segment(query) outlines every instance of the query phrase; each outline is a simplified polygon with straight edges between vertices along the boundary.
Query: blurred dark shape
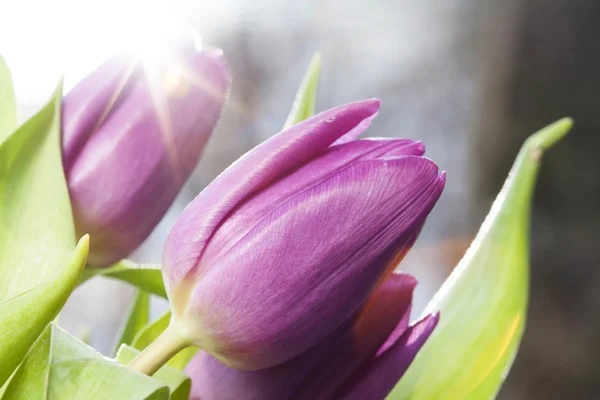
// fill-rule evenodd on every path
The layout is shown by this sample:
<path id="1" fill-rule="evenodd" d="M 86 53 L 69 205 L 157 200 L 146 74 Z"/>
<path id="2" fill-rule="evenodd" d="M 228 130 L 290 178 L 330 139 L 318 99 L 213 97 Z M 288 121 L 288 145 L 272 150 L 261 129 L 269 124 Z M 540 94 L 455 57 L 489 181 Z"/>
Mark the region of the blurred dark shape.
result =
<path id="1" fill-rule="evenodd" d="M 479 218 L 483 215 L 499 188 L 522 141 L 531 133 L 565 115 L 575 119 L 575 128 L 567 138 L 545 155 L 535 199 L 532 232 L 533 237 L 532 254 L 531 299 L 528 322 L 522 346 L 506 384 L 499 395 L 499 399 L 600 399 L 599 363 L 600 329 L 600 243 L 600 105 L 600 2 L 593 0 L 512 0 L 494 3 L 483 10 L 480 28 L 484 83 L 482 90 L 477 129 L 473 133 L 473 169 L 479 173 L 475 183 L 475 195 L 479 200 Z M 481 219 L 474 218 L 472 223 L 477 224 Z"/>

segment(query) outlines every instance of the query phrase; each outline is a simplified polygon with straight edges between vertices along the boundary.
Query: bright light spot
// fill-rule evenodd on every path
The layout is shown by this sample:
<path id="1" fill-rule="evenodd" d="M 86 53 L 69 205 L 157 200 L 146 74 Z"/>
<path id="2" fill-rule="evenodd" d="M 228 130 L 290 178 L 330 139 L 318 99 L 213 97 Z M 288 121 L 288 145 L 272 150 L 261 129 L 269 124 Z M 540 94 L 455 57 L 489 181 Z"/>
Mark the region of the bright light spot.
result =
<path id="1" fill-rule="evenodd" d="M 38 105 L 47 99 L 61 76 L 65 75 L 65 90 L 69 89 L 104 60 L 119 51 L 133 51 L 147 64 L 155 63 L 165 57 L 164 49 L 169 38 L 187 29 L 187 22 L 181 16 L 190 17 L 195 13 L 203 19 L 212 14 L 224 15 L 225 3 L 204 1 L 194 2 L 195 10 L 188 7 L 190 2 L 186 0 L 157 1 L 149 0 L 105 0 L 99 1 L 77 0 L 21 0 L 17 1 L 0 1 L 0 51 L 11 68 L 17 94 L 21 103 Z M 217 29 L 206 25 L 203 29 Z"/>
<path id="2" fill-rule="evenodd" d="M 160 63 L 169 57 L 168 49 L 171 47 L 173 40 L 182 39 L 192 43 L 199 51 L 203 45 L 200 36 L 195 29 L 193 29 L 181 21 L 172 20 L 169 23 L 163 22 L 161 29 L 153 30 L 149 26 L 147 30 L 140 29 L 139 35 L 133 36 L 127 48 L 136 54 L 137 58 L 148 64 Z"/>

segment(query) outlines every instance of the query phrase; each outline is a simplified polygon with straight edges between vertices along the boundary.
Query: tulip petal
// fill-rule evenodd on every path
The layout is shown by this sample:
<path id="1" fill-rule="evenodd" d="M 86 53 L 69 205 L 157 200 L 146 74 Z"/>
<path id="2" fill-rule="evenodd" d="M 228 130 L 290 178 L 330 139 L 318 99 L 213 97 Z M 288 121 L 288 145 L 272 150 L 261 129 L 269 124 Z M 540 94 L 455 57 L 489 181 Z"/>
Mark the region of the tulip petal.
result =
<path id="1" fill-rule="evenodd" d="M 183 371 L 192 378 L 191 400 L 199 400 L 203 399 L 218 400 L 240 399 L 251 400 L 262 400 L 273 399 L 282 400 L 289 399 L 291 394 L 301 382 L 310 365 L 302 365 L 298 362 L 294 363 L 290 362 L 279 366 L 257 371 L 241 371 L 227 366 L 204 351 L 197 353 Z"/>
<path id="2" fill-rule="evenodd" d="M 192 399 L 209 399 L 213 400 L 242 398 L 247 400 L 284 399 L 313 399 L 326 397 L 342 385 L 345 379 L 359 368 L 361 364 L 374 355 L 377 349 L 397 324 L 406 326 L 416 280 L 412 276 L 404 274 L 394 274 L 380 285 L 366 303 L 344 327 L 302 355 L 281 365 L 257 371 L 241 371 L 228 367 L 205 352 L 198 353 L 185 369 L 192 380 Z"/>
<path id="3" fill-rule="evenodd" d="M 105 62 L 90 75 L 94 79 L 85 79 L 75 86 L 63 100 L 62 114 L 69 117 L 63 119 L 63 133 L 62 137 L 63 159 L 63 165 L 66 172 L 68 174 L 80 152 L 89 138 L 99 127 L 102 120 L 106 118 L 119 99 L 131 88 L 132 83 L 139 79 L 140 69 L 136 61 L 132 58 L 124 54 L 120 54 Z M 98 82 L 104 82 L 100 86 Z"/>
<path id="4" fill-rule="evenodd" d="M 367 128 L 365 121 L 374 118 L 379 108 L 380 100 L 365 100 L 338 107 L 319 114 L 272 137 L 246 154 L 233 164 L 199 194 L 181 216 L 180 220 L 185 222 L 176 224 L 166 241 L 163 253 L 163 262 L 168 292 L 172 293 L 175 286 L 190 272 L 199 274 L 201 267 L 200 260 L 206 244 L 215 230 L 226 216 L 246 198 L 258 192 L 299 166 L 316 157 L 340 137 L 359 126 L 363 130 Z"/>
<path id="5" fill-rule="evenodd" d="M 145 71 L 128 89 L 127 98 L 103 119 L 101 128 L 87 138 L 83 147 L 78 150 L 77 157 L 67 174 L 77 231 L 91 234 L 90 264 L 102 266 L 116 262 L 125 257 L 147 237 L 165 213 L 196 164 L 219 116 L 228 91 L 229 74 L 220 53 L 206 50 L 201 52 L 193 51 L 182 53 L 167 64 Z M 64 129 L 67 151 L 81 139 L 70 130 L 82 127 L 65 124 Z M 65 100 L 67 106 L 78 99 L 79 88 Z M 95 97 L 93 101 L 106 100 L 103 92 Z M 83 81 L 83 89 L 87 88 L 89 81 Z M 89 122 L 80 120 L 76 123 L 84 124 Z"/>
<path id="6" fill-rule="evenodd" d="M 246 201 L 230 215 L 213 235 L 206 249 L 203 259 L 208 264 L 213 265 L 217 263 L 219 255 L 224 253 L 237 243 L 240 239 L 244 235 L 263 218 L 281 204 L 302 191 L 313 186 L 327 178 L 333 173 L 348 165 L 363 160 L 395 156 L 410 155 L 420 156 L 424 154 L 424 145 L 420 142 L 407 139 L 384 139 L 380 138 L 357 140 L 328 148 L 322 156 L 301 167 L 297 170 Z"/>
<path id="7" fill-rule="evenodd" d="M 366 399 L 379 400 L 385 399 L 408 368 L 420 349 L 429 337 L 439 320 L 439 313 L 426 317 L 412 326 L 386 351 L 377 357 L 356 375 L 356 379 L 350 380 L 351 384 L 333 398 L 344 400 L 362 400 Z"/>
<path id="8" fill-rule="evenodd" d="M 227 359 L 233 365 L 238 360 L 245 360 L 239 368 L 263 368 L 283 362 L 310 348 L 343 323 L 367 297 L 379 280 L 396 265 L 398 253 L 412 244 L 425 219 L 442 192 L 444 179 L 433 162 L 421 157 L 405 156 L 401 157 L 361 161 L 344 168 L 313 187 L 298 194 L 262 220 L 219 261 L 219 268 L 211 269 L 195 284 L 185 320 L 200 324 L 193 327 L 200 345 L 219 358 Z M 204 335 L 213 338 L 208 342 L 201 341 Z M 200 322 L 194 315 L 203 315 Z"/>
<path id="9" fill-rule="evenodd" d="M 352 329 L 345 329 L 331 342 L 319 347 L 318 352 L 322 355 L 320 361 L 311 371 L 293 398 L 295 400 L 327 400 L 367 361 L 372 358 L 393 331 L 405 331 L 408 327 L 413 291 L 417 283 L 414 277 L 404 274 L 393 274 L 380 285 L 351 320 Z"/>

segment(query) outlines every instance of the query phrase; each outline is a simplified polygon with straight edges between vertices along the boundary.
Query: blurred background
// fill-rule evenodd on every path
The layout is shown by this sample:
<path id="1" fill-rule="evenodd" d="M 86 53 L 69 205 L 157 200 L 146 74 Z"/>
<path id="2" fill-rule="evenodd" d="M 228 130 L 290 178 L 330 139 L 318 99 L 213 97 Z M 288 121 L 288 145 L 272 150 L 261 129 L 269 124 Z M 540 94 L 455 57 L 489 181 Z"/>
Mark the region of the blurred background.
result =
<path id="1" fill-rule="evenodd" d="M 572 116 L 576 122 L 575 132 L 545 156 L 535 200 L 533 223 L 531 298 L 528 324 L 521 349 L 499 399 L 600 399 L 600 235 L 600 42 L 600 2 L 593 0 L 448 0 L 444 1 L 370 0 L 279 1 L 275 0 L 179 0 L 163 1 L 125 0 L 82 1 L 72 0 L 4 0 L 0 2 L 0 50 L 12 69 L 22 118 L 32 115 L 49 96 L 60 75 L 65 74 L 67 89 L 122 46 L 140 42 L 148 46 L 164 27 L 186 21 L 197 29 L 205 43 L 223 48 L 232 70 L 233 86 L 230 101 L 201 163 L 165 219 L 132 258 L 143 262 L 159 262 L 164 239 L 181 210 L 202 188 L 235 159 L 261 141 L 279 131 L 289 111 L 296 89 L 314 52 L 322 53 L 324 64 L 318 110 L 363 98 L 376 97 L 383 99 L 382 109 L 367 135 L 408 137 L 425 141 L 429 156 L 449 173 L 446 190 L 413 251 L 401 267 L 420 278 L 416 301 L 416 316 L 466 250 L 506 175 L 525 136 L 562 116 Z M 74 333 L 90 330 L 92 345 L 104 352 L 111 351 L 112 339 L 132 294 L 131 287 L 98 277 L 77 290 L 61 317 L 61 323 Z M 158 299 L 154 305 L 156 314 L 166 307 Z"/>

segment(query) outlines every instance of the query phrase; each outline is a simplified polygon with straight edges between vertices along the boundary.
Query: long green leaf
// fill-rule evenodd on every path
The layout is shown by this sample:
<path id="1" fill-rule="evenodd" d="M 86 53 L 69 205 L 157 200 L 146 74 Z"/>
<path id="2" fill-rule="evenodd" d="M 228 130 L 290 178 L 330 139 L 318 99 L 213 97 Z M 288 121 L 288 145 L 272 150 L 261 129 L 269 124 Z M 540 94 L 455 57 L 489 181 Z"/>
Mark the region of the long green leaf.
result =
<path id="1" fill-rule="evenodd" d="M 50 371 L 51 347 L 52 326 L 50 323 L 39 337 L 14 375 L 8 384 L 4 393 L 0 398 L 7 400 L 18 400 L 37 399 L 41 400 L 46 399 L 47 387 Z"/>
<path id="2" fill-rule="evenodd" d="M 170 398 L 172 400 L 188 400 L 191 388 L 191 381 L 189 377 L 179 370 L 169 366 L 165 365 L 158 370 L 153 376 L 153 378 L 168 385 L 171 393 Z M 116 356 L 117 361 L 124 365 L 128 365 L 140 352 L 139 350 L 124 344 L 120 347 Z"/>
<path id="3" fill-rule="evenodd" d="M 95 276 L 102 276 L 120 280 L 131 284 L 145 291 L 165 298 L 167 297 L 162 277 L 161 266 L 158 264 L 137 264 L 127 260 L 123 260 L 107 268 L 86 268 L 83 273 L 80 284 L 82 284 Z"/>
<path id="4" fill-rule="evenodd" d="M 170 322 L 172 312 L 168 311 L 155 320 L 146 325 L 143 329 L 139 331 L 133 341 L 132 346 L 139 350 L 143 350 L 159 336 L 168 326 Z"/>
<path id="5" fill-rule="evenodd" d="M 494 399 L 514 360 L 524 328 L 527 309 L 529 277 L 529 225 L 531 200 L 542 153 L 560 139 L 570 130 L 572 123 L 570 119 L 562 119 L 531 136 L 524 144 L 503 187 L 473 243 L 462 260 L 425 310 L 424 314 L 439 310 L 441 318 L 437 328 L 421 350 L 405 375 L 390 395 L 389 399 L 431 400 L 436 399 Z"/>
<path id="6" fill-rule="evenodd" d="M 149 312 L 150 300 L 149 295 L 147 292 L 137 289 L 133 303 L 124 321 L 117 339 L 115 349 L 115 353 L 122 344 L 131 344 L 134 338 L 140 330 L 141 330 L 149 323 Z"/>
<path id="7" fill-rule="evenodd" d="M 60 268 L 68 263 L 76 243 L 69 197 L 62 167 L 60 143 L 60 115 L 61 93 L 60 88 L 48 104 L 37 114 L 29 120 L 0 145 L 0 301 L 7 300 L 36 286 L 51 276 Z"/>
<path id="8" fill-rule="evenodd" d="M 81 241 L 75 252 L 75 256 L 71 264 L 61 270 L 53 277 L 28 292 L 0 304 L 0 318 L 2 329 L 0 329 L 0 381 L 2 385 L 19 364 L 31 346 L 43 331 L 45 327 L 58 313 L 75 287 L 81 271 L 85 265 L 88 248 L 88 239 L 86 235 Z"/>
<path id="9" fill-rule="evenodd" d="M 0 327 L 0 386 L 8 378 L 48 323 L 57 315 L 75 286 L 87 257 L 88 238 L 84 237 L 75 250 L 75 236 L 68 192 L 63 172 L 60 145 L 60 108 L 62 95 L 60 85 L 51 101 L 38 113 L 19 128 L 0 144 Z"/>
<path id="10" fill-rule="evenodd" d="M 316 53 L 313 57 L 306 74 L 298 90 L 290 112 L 284 126 L 284 130 L 312 116 L 315 111 L 316 98 L 318 93 L 319 82 L 322 68 L 322 60 L 320 54 Z"/>
<path id="11" fill-rule="evenodd" d="M 130 370 L 118 363 L 104 357 L 57 326 L 50 324 L 33 347 L 9 384 L 2 400 L 86 400 L 90 399 L 99 400 L 125 399 L 138 400 L 169 400 L 169 388 L 157 380 Z"/>
<path id="12" fill-rule="evenodd" d="M 52 368 L 49 383 L 49 399 L 88 400 L 92 393 L 94 400 L 130 399 L 166 400 L 169 396 L 169 389 L 159 382 L 149 377 L 132 371 L 112 360 L 106 358 L 55 325 L 53 333 L 52 356 Z"/>
<path id="13" fill-rule="evenodd" d="M 16 103 L 14 90 L 11 75 L 8 67 L 3 58 L 0 55 L 0 144 L 16 129 L 17 125 Z"/>

